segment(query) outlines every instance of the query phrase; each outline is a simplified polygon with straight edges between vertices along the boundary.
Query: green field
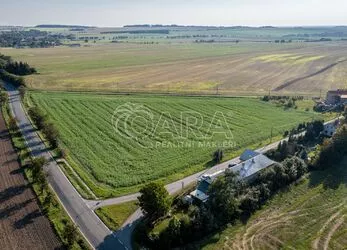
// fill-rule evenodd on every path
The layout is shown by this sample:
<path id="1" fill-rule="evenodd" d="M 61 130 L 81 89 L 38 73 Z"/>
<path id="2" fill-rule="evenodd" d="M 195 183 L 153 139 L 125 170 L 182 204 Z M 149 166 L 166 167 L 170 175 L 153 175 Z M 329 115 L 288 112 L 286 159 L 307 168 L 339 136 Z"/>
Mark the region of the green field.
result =
<path id="1" fill-rule="evenodd" d="M 311 120 L 319 116 L 312 111 L 290 110 L 286 111 L 270 103 L 266 103 L 254 98 L 185 97 L 136 95 L 110 95 L 82 94 L 51 92 L 31 92 L 29 102 L 42 108 L 57 127 L 61 134 L 61 139 L 68 152 L 68 160 L 74 169 L 97 196 L 104 197 L 114 196 L 135 191 L 144 183 L 159 179 L 167 183 L 211 166 L 212 153 L 218 148 L 224 148 L 226 158 L 236 157 L 245 146 L 258 147 L 270 141 L 271 130 L 274 137 L 293 127 L 299 122 Z M 134 110 L 140 114 L 141 119 L 125 120 L 122 113 Z M 130 113 L 130 118 L 137 117 Z M 139 111 L 132 108 L 140 107 Z M 130 107 L 123 105 L 131 103 Z M 142 109 L 146 112 L 143 116 Z M 113 111 L 118 111 L 115 116 Z M 194 118 L 198 121 L 195 125 Z"/>
<path id="2" fill-rule="evenodd" d="M 324 171 L 318 171 L 312 172 L 308 178 L 304 180 L 298 185 L 292 187 L 288 192 L 284 191 L 279 194 L 260 211 L 257 213 L 244 225 L 239 224 L 235 226 L 231 226 L 225 231 L 215 235 L 202 244 L 202 249 L 242 249 L 246 250 L 251 249 L 312 249 L 316 250 L 321 249 L 346 249 L 347 243 L 347 161 L 345 161 L 339 165 Z"/>

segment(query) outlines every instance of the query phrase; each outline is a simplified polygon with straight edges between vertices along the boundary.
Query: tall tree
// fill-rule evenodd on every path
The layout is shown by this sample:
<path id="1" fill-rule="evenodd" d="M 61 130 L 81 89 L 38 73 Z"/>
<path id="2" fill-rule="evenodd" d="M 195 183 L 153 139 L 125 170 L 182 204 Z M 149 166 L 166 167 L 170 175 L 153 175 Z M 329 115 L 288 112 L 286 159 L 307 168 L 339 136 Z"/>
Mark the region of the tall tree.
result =
<path id="1" fill-rule="evenodd" d="M 171 198 L 168 192 L 165 188 L 163 184 L 159 183 L 150 183 L 143 187 L 140 191 L 139 204 L 142 210 L 149 219 L 153 221 L 165 215 L 169 212 L 172 202 Z"/>

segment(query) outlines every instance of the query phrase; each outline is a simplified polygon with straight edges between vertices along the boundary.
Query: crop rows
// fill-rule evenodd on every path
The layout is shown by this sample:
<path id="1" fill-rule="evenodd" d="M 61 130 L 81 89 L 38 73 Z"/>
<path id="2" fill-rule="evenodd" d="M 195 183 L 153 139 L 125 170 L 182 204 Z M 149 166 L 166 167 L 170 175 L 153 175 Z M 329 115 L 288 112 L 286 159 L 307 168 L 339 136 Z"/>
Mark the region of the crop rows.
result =
<path id="1" fill-rule="evenodd" d="M 42 108 L 56 125 L 60 133 L 63 144 L 72 158 L 86 174 L 83 178 L 87 178 L 94 183 L 112 189 L 131 187 L 150 181 L 168 177 L 174 175 L 191 173 L 203 169 L 205 164 L 211 160 L 211 156 L 217 147 L 222 147 L 227 154 L 234 150 L 269 138 L 272 130 L 274 136 L 292 127 L 297 123 L 306 120 L 311 120 L 314 114 L 310 112 L 287 111 L 256 99 L 246 98 L 208 98 L 133 96 L 105 96 L 99 95 L 35 92 L 30 95 L 34 104 Z M 113 117 L 113 112 L 126 103 L 144 109 L 154 116 L 148 130 L 148 121 L 142 119 L 126 120 L 119 114 Z M 115 127 L 112 118 L 119 119 L 119 126 Z M 197 137 L 198 134 L 211 136 L 211 139 Z M 189 125 L 184 119 L 189 111 Z M 195 119 L 202 124 L 193 125 Z M 129 130 L 132 137 L 127 137 Z M 145 114 L 144 119 L 149 119 Z M 217 146 L 210 143 L 215 142 Z M 133 114 L 129 115 L 134 118 Z"/>

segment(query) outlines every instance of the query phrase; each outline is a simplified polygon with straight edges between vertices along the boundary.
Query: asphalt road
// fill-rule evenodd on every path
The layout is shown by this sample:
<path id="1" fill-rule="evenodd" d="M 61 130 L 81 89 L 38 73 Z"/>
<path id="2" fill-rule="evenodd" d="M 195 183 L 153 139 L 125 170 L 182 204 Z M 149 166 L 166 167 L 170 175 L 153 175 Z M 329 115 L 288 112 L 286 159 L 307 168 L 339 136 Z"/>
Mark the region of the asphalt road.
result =
<path id="1" fill-rule="evenodd" d="M 45 169 L 48 175 L 48 182 L 56 193 L 67 212 L 83 234 L 92 246 L 97 249 L 131 249 L 131 234 L 138 220 L 143 216 L 140 210 L 131 215 L 123 225 L 122 229 L 113 233 L 104 225 L 94 212 L 95 209 L 103 206 L 119 204 L 129 201 L 136 200 L 140 193 L 104 200 L 84 200 L 75 189 L 61 170 L 58 165 L 53 159 L 50 153 L 32 126 L 21 104 L 18 91 L 11 84 L 4 84 L 9 94 L 9 101 L 10 107 L 17 121 L 19 127 L 32 153 L 36 157 L 44 157 L 50 162 Z M 238 157 L 215 166 L 207 170 L 202 171 L 175 182 L 167 185 L 166 188 L 171 195 L 178 192 L 184 187 L 196 182 L 199 177 L 204 174 L 211 174 L 227 168 L 231 164 L 236 164 L 240 162 Z M 277 147 L 280 141 L 278 141 L 257 150 L 260 153 L 264 153 L 269 150 Z"/>
<path id="2" fill-rule="evenodd" d="M 204 174 L 212 174 L 225 169 L 231 164 L 236 164 L 240 163 L 239 156 L 235 158 L 217 165 L 207 170 L 202 171 L 170 184 L 166 185 L 166 189 L 168 190 L 170 194 L 174 194 L 182 190 L 182 187 L 189 185 L 197 181 L 198 178 Z M 135 213 L 131 215 L 123 225 L 121 230 L 115 234 L 119 234 L 119 236 L 123 243 L 127 246 L 132 247 L 127 243 L 130 243 L 130 238 L 132 230 L 135 228 L 136 222 L 140 220 L 143 215 L 139 208 Z M 94 201 L 85 201 L 90 208 L 95 208 L 110 205 L 114 205 L 124 203 L 124 202 L 136 200 L 140 193 L 136 193 L 130 195 L 114 198 L 104 200 Z M 265 146 L 254 151 L 263 154 L 270 150 L 278 147 L 279 143 L 284 141 L 288 141 L 289 138 L 285 138 Z M 326 122 L 325 124 L 333 123 L 336 120 L 343 117 L 339 117 L 331 121 Z M 305 132 L 300 133 L 295 136 L 300 136 L 305 134 Z M 123 231 L 127 232 L 129 234 L 125 235 Z"/>
<path id="3" fill-rule="evenodd" d="M 217 165 L 207 170 L 202 171 L 184 178 L 175 182 L 169 184 L 165 186 L 168 191 L 171 195 L 176 193 L 180 191 L 185 187 L 190 185 L 197 181 L 199 177 L 205 174 L 212 174 L 225 169 L 231 164 L 236 164 L 240 163 L 239 157 L 235 158 Z M 100 207 L 119 204 L 131 201 L 137 200 L 137 197 L 141 194 L 137 193 L 132 194 L 120 197 L 103 200 L 87 200 L 85 201 L 89 208 L 95 209 Z M 278 147 L 278 144 L 282 141 L 278 141 L 256 150 L 256 151 L 260 153 L 264 153 L 270 150 Z M 282 139 L 287 140 L 288 139 Z"/>
<path id="4" fill-rule="evenodd" d="M 107 228 L 96 215 L 93 211 L 93 208 L 89 208 L 85 202 L 66 177 L 61 170 L 58 165 L 53 159 L 50 153 L 45 146 L 36 132 L 25 113 L 21 103 L 18 91 L 11 84 L 5 84 L 5 88 L 7 89 L 9 96 L 9 104 L 14 116 L 17 120 L 17 123 L 26 141 L 27 145 L 30 149 L 33 156 L 46 158 L 49 162 L 45 168 L 48 175 L 48 181 L 60 200 L 69 215 L 92 246 L 97 249 L 128 249 L 117 239 L 119 238 Z"/>

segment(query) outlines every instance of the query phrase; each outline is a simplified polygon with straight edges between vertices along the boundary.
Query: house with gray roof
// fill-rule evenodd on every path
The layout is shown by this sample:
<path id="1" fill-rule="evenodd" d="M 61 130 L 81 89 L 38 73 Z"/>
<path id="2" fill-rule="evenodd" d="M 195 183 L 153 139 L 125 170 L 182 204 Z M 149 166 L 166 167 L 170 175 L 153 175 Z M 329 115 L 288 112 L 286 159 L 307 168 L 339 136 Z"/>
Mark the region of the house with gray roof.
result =
<path id="1" fill-rule="evenodd" d="M 228 168 L 224 171 L 220 171 L 210 176 L 206 176 L 199 180 L 198 184 L 197 189 L 190 193 L 190 196 L 202 202 L 207 201 L 208 197 L 208 189 L 214 180 L 220 176 L 225 173 L 225 171 L 229 171 L 233 172 L 241 179 L 245 181 L 250 182 L 254 180 L 258 175 L 261 171 L 275 164 L 276 162 L 269 159 L 269 158 L 262 154 L 257 153 L 255 156 L 236 165 Z"/>
<path id="2" fill-rule="evenodd" d="M 259 153 L 249 149 L 246 149 L 241 155 L 239 158 L 241 161 L 246 161 L 258 155 L 259 155 Z"/>

